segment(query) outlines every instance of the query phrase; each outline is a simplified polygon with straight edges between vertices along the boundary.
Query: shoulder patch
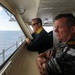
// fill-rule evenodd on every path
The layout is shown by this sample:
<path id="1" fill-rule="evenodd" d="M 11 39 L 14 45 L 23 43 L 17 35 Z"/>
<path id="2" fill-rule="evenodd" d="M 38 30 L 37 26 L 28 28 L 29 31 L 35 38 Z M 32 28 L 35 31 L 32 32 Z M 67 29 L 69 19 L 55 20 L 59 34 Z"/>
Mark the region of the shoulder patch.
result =
<path id="1" fill-rule="evenodd" d="M 68 52 L 67 50 L 67 54 L 69 54 L 73 56 L 75 56 L 75 49 L 71 48 L 70 49 Z"/>

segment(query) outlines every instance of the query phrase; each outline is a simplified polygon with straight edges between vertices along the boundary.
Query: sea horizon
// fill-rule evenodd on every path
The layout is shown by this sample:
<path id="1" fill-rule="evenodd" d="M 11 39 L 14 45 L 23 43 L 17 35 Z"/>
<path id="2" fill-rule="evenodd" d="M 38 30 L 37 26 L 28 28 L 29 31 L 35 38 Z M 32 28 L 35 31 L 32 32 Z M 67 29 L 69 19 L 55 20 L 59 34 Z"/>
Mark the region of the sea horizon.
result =
<path id="1" fill-rule="evenodd" d="M 7 49 L 9 47 L 13 44 L 17 42 L 15 41 L 17 41 L 22 37 L 24 36 L 23 32 L 18 30 L 19 31 L 15 31 L 9 30 L 10 31 L 4 30 L 0 30 L 0 51 L 1 53 L 3 49 Z"/>

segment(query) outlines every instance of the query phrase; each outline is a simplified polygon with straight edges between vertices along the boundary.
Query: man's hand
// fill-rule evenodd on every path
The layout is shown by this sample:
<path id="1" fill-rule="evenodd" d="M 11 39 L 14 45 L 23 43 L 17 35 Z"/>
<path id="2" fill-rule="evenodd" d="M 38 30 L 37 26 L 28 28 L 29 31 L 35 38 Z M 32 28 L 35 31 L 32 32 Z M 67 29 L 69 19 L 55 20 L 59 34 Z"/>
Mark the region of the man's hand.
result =
<path id="1" fill-rule="evenodd" d="M 45 66 L 49 58 L 52 56 L 53 52 L 54 51 L 49 50 L 48 51 L 40 54 L 39 55 L 37 58 L 36 62 L 40 73 L 42 75 L 48 75 L 47 70 L 46 72 L 46 67 Z"/>
<path id="2" fill-rule="evenodd" d="M 27 44 L 30 44 L 31 42 L 32 41 L 28 38 L 25 39 L 27 40 L 25 40 Z"/>
<path id="3" fill-rule="evenodd" d="M 43 69 L 40 70 L 40 74 L 43 75 L 48 75 L 46 68 L 46 63 L 43 63 L 42 65 Z"/>
<path id="4" fill-rule="evenodd" d="M 37 58 L 36 62 L 40 73 L 42 75 L 46 75 L 47 73 L 45 66 L 46 62 L 47 62 L 46 58 L 46 54 L 45 53 L 41 53 Z"/>

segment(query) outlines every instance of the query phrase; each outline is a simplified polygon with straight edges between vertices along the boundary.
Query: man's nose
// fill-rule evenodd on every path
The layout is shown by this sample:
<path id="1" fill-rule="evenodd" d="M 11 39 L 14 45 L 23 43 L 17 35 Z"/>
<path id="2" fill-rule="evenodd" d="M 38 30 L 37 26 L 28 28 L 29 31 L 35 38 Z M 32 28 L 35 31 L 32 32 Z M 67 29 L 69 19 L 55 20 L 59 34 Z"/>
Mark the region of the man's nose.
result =
<path id="1" fill-rule="evenodd" d="M 58 32 L 58 28 L 55 28 L 54 31 L 57 32 Z"/>

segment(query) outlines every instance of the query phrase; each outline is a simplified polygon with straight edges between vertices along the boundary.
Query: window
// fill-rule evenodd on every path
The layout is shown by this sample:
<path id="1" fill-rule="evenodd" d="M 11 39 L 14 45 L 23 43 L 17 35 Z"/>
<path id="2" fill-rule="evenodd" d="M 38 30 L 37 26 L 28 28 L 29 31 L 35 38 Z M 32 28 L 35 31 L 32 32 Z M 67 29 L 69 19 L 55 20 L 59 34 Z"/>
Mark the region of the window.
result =
<path id="1" fill-rule="evenodd" d="M 11 13 L 1 5 L 0 6 L 0 65 L 7 60 L 8 57 L 21 45 L 25 38 L 25 36 L 22 31 L 14 15 Z"/>

